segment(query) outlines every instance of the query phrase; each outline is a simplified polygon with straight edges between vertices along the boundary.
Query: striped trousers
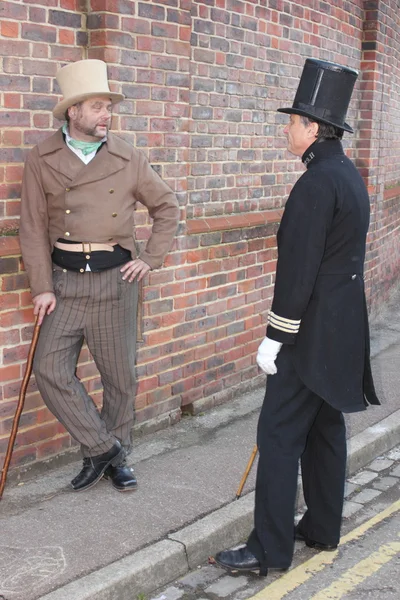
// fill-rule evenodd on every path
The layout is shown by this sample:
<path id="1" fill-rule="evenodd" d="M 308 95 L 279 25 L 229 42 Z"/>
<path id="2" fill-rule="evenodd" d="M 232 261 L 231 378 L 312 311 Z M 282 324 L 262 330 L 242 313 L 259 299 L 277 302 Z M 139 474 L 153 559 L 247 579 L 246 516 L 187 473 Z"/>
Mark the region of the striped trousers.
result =
<path id="1" fill-rule="evenodd" d="M 57 303 L 54 312 L 44 318 L 34 359 L 33 369 L 39 390 L 47 407 L 81 446 L 83 457 L 95 456 L 108 451 L 118 438 L 127 455 L 131 447 L 131 433 L 134 417 L 134 401 L 136 390 L 135 368 L 138 285 L 136 279 L 132 284 L 123 280 L 119 267 L 97 273 L 65 271 L 57 266 L 53 266 L 53 282 Z M 81 348 L 85 340 L 100 374 L 103 388 L 103 404 L 100 412 L 76 374 L 76 367 Z"/>

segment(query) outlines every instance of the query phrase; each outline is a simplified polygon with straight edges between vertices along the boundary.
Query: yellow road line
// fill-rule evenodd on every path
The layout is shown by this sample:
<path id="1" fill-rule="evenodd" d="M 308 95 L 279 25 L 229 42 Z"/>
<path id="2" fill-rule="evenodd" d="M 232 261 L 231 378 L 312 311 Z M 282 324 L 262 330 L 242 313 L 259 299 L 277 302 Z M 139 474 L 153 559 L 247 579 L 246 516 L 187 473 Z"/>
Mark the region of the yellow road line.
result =
<path id="1" fill-rule="evenodd" d="M 340 600 L 346 594 L 351 591 L 366 579 L 379 570 L 383 565 L 387 563 L 400 552 L 400 542 L 395 542 L 381 546 L 378 550 L 365 559 L 361 561 L 347 571 L 338 579 L 329 586 L 325 588 L 313 596 L 311 600 Z"/>
<path id="2" fill-rule="evenodd" d="M 259 592 L 249 600 L 281 600 L 286 595 L 304 583 L 317 573 L 322 570 L 328 565 L 332 564 L 338 554 L 338 550 L 331 552 L 322 552 L 314 556 L 310 559 L 287 573 L 275 581 Z M 371 528 L 396 512 L 400 511 L 400 500 L 399 500 L 342 538 L 341 542 L 341 546 L 359 538 L 367 532 Z"/>

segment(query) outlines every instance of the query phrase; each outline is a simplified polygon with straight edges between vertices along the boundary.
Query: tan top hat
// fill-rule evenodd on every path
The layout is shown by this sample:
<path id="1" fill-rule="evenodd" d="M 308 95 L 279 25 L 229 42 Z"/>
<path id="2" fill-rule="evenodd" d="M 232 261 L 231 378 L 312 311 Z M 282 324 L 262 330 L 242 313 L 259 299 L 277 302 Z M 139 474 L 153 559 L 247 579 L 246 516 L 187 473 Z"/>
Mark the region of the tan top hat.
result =
<path id="1" fill-rule="evenodd" d="M 61 68 L 57 73 L 56 78 L 62 92 L 63 98 L 56 106 L 53 110 L 53 116 L 60 120 L 64 120 L 66 110 L 73 105 L 92 97 L 103 96 L 109 97 L 113 104 L 117 103 L 123 100 L 125 96 L 121 94 L 110 92 L 107 75 L 107 66 L 105 62 L 97 59 L 86 59 L 69 64 Z"/>

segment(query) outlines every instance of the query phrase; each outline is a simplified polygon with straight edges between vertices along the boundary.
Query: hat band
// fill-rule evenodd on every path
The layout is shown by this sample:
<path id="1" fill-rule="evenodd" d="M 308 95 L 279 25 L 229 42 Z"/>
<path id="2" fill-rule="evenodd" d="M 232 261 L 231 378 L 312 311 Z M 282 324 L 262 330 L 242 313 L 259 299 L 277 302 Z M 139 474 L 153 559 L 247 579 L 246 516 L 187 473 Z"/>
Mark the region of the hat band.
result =
<path id="1" fill-rule="evenodd" d="M 343 124 L 344 119 L 342 114 L 342 116 L 338 116 L 333 114 L 331 110 L 327 108 L 312 106 L 312 105 L 300 102 L 296 102 L 293 106 L 294 109 L 298 109 L 307 112 L 311 115 L 322 119 L 326 119 L 333 122 Z"/>

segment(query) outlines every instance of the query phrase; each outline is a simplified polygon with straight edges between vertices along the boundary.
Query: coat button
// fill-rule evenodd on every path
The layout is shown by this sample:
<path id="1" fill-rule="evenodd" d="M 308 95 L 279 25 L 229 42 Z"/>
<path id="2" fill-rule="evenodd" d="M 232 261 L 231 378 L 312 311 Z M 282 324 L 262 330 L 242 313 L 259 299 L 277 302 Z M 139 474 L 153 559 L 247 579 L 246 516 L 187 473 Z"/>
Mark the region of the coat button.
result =
<path id="1" fill-rule="evenodd" d="M 353 280 L 357 279 L 356 278 L 356 274 L 353 274 L 351 278 Z"/>
<path id="2" fill-rule="evenodd" d="M 70 208 L 69 210 L 68 208 L 65 212 L 66 214 L 70 214 L 71 212 Z"/>
<path id="3" fill-rule="evenodd" d="M 82 267 L 80 270 L 81 273 L 84 273 L 84 269 Z"/>
<path id="4" fill-rule="evenodd" d="M 66 190 L 64 191 L 69 192 L 70 190 L 70 188 L 68 187 L 64 189 Z"/>
<path id="5" fill-rule="evenodd" d="M 70 232 L 65 232 L 64 236 L 65 235 L 67 237 L 71 236 L 70 235 Z"/>
<path id="6" fill-rule="evenodd" d="M 112 213 L 112 217 L 116 217 L 117 215 L 117 213 Z"/>
<path id="7" fill-rule="evenodd" d="M 63 272 L 66 273 L 67 271 L 67 269 L 63 269 Z"/>
<path id="8" fill-rule="evenodd" d="M 114 189 L 112 187 L 110 190 L 109 188 L 109 193 L 112 194 L 114 193 Z"/>
<path id="9" fill-rule="evenodd" d="M 91 257 L 90 255 L 86 255 L 85 257 L 88 261 Z"/>

